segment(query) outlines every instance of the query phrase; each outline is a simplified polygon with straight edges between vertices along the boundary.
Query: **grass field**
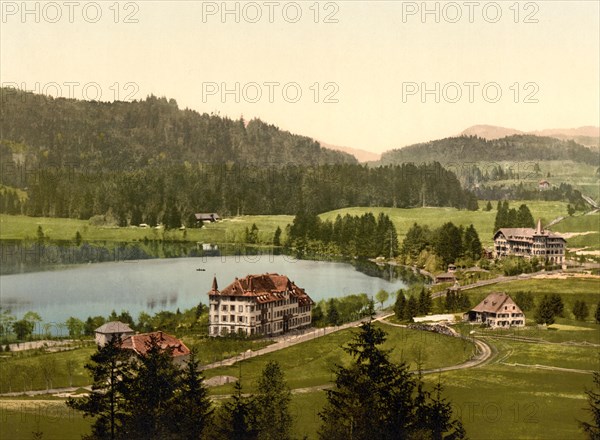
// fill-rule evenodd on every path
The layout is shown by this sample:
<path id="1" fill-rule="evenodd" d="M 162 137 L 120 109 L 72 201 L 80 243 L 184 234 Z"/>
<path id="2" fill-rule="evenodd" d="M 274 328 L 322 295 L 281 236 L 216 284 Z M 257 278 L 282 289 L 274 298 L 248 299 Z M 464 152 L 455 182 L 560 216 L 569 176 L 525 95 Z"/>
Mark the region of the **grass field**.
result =
<path id="1" fill-rule="evenodd" d="M 38 227 L 41 226 L 44 234 L 52 240 L 73 240 L 77 232 L 81 234 L 84 241 L 92 242 L 97 241 L 131 242 L 135 241 L 169 239 L 194 242 L 223 243 L 244 242 L 245 227 L 251 228 L 254 223 L 259 229 L 259 237 L 262 242 L 270 242 L 278 225 L 284 231 L 286 225 L 293 221 L 293 216 L 248 216 L 229 218 L 217 223 L 207 224 L 200 228 L 189 228 L 185 232 L 180 230 L 166 231 L 151 228 L 129 227 L 115 227 L 93 226 L 86 220 L 40 217 L 17 216 L 1 214 L 0 219 L 0 238 L 13 240 L 36 239 Z"/>
<path id="2" fill-rule="evenodd" d="M 92 242 L 99 241 L 132 242 L 146 239 L 153 240 L 167 239 L 192 242 L 223 243 L 239 243 L 244 241 L 244 231 L 255 223 L 259 229 L 259 240 L 264 243 L 270 243 L 277 227 L 281 228 L 285 235 L 285 226 L 293 222 L 293 216 L 286 215 L 268 216 L 247 216 L 227 218 L 220 222 L 206 225 L 200 229 L 191 228 L 184 232 L 179 230 L 169 231 L 135 227 L 106 227 L 90 225 L 89 221 L 72 219 L 0 215 L 0 239 L 36 239 L 38 226 L 42 227 L 44 234 L 52 240 L 72 240 L 79 231 L 84 241 Z M 414 222 L 436 228 L 449 221 L 464 226 L 474 224 L 484 245 L 491 245 L 493 229 L 496 213 L 496 203 L 493 203 L 492 211 L 468 211 L 451 208 L 414 208 L 410 209 L 367 207 L 357 207 L 331 211 L 320 215 L 321 219 L 334 220 L 337 215 L 361 215 L 370 211 L 376 215 L 381 212 L 389 215 L 397 229 L 400 241 Z M 543 225 L 558 217 L 566 215 L 566 202 L 525 201 L 512 201 L 509 206 L 517 208 L 523 203 L 527 204 L 535 219 L 541 218 Z M 581 232 L 598 230 L 599 214 L 589 216 L 576 216 L 556 225 L 552 229 L 561 232 Z M 480 208 L 484 208 L 486 201 L 479 201 Z"/>
<path id="3" fill-rule="evenodd" d="M 25 352 L 19 356 L 11 355 L 0 360 L 0 393 L 46 389 L 46 383 L 40 368 L 42 364 L 51 364 L 55 367 L 52 376 L 52 388 L 70 387 L 67 359 L 73 361 L 72 384 L 76 386 L 90 385 L 90 380 L 87 372 L 83 367 L 89 360 L 90 355 L 95 351 L 95 347 L 85 347 L 61 352 L 37 354 L 31 351 Z"/>
<path id="4" fill-rule="evenodd" d="M 333 378 L 334 364 L 344 365 L 350 362 L 350 357 L 340 348 L 349 340 L 354 329 L 341 331 L 262 356 L 249 359 L 233 366 L 217 368 L 206 371 L 207 378 L 223 375 L 239 377 L 241 368 L 241 382 L 246 392 L 256 392 L 256 381 L 267 362 L 273 360 L 279 362 L 284 369 L 289 386 L 293 389 L 311 387 L 330 383 Z M 383 347 L 392 350 L 389 357 L 395 362 L 406 361 L 411 369 L 416 369 L 415 358 L 419 354 L 423 361 L 423 370 L 461 363 L 472 356 L 473 346 L 470 342 L 437 334 L 395 327 L 385 325 L 384 329 L 388 334 L 388 339 Z M 210 389 L 213 394 L 227 394 L 233 391 L 232 383 Z"/>
<path id="5" fill-rule="evenodd" d="M 71 440 L 80 439 L 83 434 L 89 434 L 91 422 L 89 418 L 84 419 L 81 414 L 66 407 L 63 399 L 51 400 L 47 398 L 41 399 L 30 399 L 4 398 L 0 399 L 0 438 L 8 440 L 29 440 L 35 437 L 31 434 L 35 431 L 42 431 L 44 440 Z"/>

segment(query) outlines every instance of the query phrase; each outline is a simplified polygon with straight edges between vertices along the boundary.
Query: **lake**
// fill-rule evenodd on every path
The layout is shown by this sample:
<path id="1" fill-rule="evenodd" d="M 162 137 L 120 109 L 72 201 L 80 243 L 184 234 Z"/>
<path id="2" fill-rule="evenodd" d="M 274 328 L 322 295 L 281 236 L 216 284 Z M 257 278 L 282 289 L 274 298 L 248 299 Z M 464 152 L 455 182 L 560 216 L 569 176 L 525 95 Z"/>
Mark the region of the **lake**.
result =
<path id="1" fill-rule="evenodd" d="M 208 292 L 215 274 L 220 288 L 224 288 L 237 277 L 241 278 L 248 274 L 277 273 L 286 275 L 299 286 L 305 289 L 314 301 L 356 293 L 374 294 L 382 288 L 390 292 L 406 287 L 407 283 L 397 269 L 381 268 L 371 263 L 354 264 L 335 262 L 298 260 L 288 256 L 269 255 L 157 259 L 80 265 L 67 269 L 0 276 L 0 306 L 8 308 L 20 319 L 24 313 L 30 310 L 38 312 L 45 323 L 61 323 L 71 316 L 84 320 L 89 316 L 99 315 L 106 316 L 114 309 L 117 313 L 127 309 L 136 320 L 141 310 L 153 314 L 161 310 L 182 310 L 195 306 L 200 302 L 208 303 Z"/>

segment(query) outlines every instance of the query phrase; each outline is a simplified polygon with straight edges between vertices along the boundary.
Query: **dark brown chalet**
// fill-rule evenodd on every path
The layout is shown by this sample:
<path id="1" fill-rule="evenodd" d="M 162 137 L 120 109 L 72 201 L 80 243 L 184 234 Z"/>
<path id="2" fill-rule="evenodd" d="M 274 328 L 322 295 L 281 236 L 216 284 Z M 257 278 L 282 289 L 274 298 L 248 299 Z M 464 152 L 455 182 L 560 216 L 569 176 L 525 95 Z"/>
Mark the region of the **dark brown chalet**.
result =
<path id="1" fill-rule="evenodd" d="M 209 325 L 209 336 L 215 336 L 224 335 L 230 333 L 239 333 L 249 335 L 276 335 L 311 325 L 311 311 L 314 303 L 305 291 L 290 280 L 287 276 L 273 273 L 258 275 L 248 275 L 244 278 L 236 278 L 233 282 L 220 291 L 215 276 L 212 288 L 208 293 L 210 306 Z"/>

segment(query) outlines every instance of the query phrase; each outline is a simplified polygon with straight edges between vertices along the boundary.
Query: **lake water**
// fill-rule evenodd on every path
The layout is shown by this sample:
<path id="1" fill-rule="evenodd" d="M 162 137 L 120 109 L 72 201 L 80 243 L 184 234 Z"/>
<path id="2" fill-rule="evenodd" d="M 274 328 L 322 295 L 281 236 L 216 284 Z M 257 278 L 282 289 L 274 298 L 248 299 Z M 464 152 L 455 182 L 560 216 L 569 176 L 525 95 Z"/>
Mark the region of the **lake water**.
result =
<path id="1" fill-rule="evenodd" d="M 382 288 L 390 292 L 406 287 L 406 282 L 388 269 L 380 269 L 372 264 L 363 265 L 361 271 L 347 263 L 300 260 L 287 256 L 262 255 L 258 256 L 241 256 L 162 259 L 80 265 L 69 269 L 0 276 L 0 305 L 4 308 L 9 308 L 18 319 L 28 310 L 37 311 L 45 323 L 60 323 L 73 316 L 83 320 L 89 316 L 101 315 L 106 316 L 114 309 L 118 313 L 122 310 L 128 310 L 135 319 L 142 310 L 152 314 L 161 310 L 182 310 L 195 306 L 200 302 L 208 303 L 208 292 L 212 286 L 213 275 L 217 276 L 219 287 L 223 288 L 237 277 L 243 277 L 248 274 L 277 273 L 286 275 L 299 286 L 305 289 L 314 301 L 356 293 L 374 294 Z"/>

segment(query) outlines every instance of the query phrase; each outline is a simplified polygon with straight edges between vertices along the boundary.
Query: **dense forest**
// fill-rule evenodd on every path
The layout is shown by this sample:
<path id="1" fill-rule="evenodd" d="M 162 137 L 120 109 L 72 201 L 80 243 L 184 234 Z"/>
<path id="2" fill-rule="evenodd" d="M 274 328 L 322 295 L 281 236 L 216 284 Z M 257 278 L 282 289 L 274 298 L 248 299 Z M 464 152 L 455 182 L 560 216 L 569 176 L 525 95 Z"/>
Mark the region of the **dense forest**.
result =
<path id="1" fill-rule="evenodd" d="M 598 152 L 578 144 L 573 141 L 564 141 L 549 137 L 542 137 L 530 135 L 514 135 L 495 140 L 488 140 L 474 136 L 463 136 L 431 141 L 426 143 L 417 144 L 383 153 L 378 165 L 385 165 L 409 162 L 419 163 L 437 161 L 443 164 L 458 166 L 472 164 L 478 162 L 523 161 L 559 160 L 569 160 L 594 165 L 598 164 Z"/>
<path id="2" fill-rule="evenodd" d="M 364 257 L 397 256 L 399 246 L 395 226 L 387 215 L 380 213 L 377 218 L 371 213 L 367 213 L 361 216 L 352 216 L 348 214 L 343 217 L 338 215 L 334 221 L 327 220 L 323 221 L 316 214 L 301 212 L 296 215 L 292 224 L 288 225 L 286 246 L 293 248 L 302 256 L 307 252 L 311 252 L 330 255 L 357 256 Z"/>
<path id="3" fill-rule="evenodd" d="M 166 227 L 193 226 L 193 214 L 199 212 L 218 212 L 221 216 L 260 214 L 296 214 L 301 208 L 316 213 L 353 206 L 385 206 L 389 207 L 446 206 L 477 210 L 477 200 L 474 194 L 463 190 L 455 175 L 434 162 L 421 165 L 406 164 L 373 168 L 357 164 L 355 159 L 348 155 L 324 149 L 311 139 L 291 134 L 257 120 L 245 122 L 179 109 L 174 101 L 154 97 L 138 102 L 102 103 L 50 98 L 3 89 L 2 119 L 4 128 L 0 142 L 0 152 L 3 168 L 0 184 L 0 209 L 2 213 L 86 219 L 96 216 L 106 216 L 119 226 L 163 223 Z"/>
<path id="4" fill-rule="evenodd" d="M 186 109 L 180 110 L 175 100 L 150 96 L 141 101 L 111 103 L 49 97 L 7 88 L 0 89 L 2 103 L 0 114 L 2 125 L 1 152 L 3 161 L 10 160 L 27 165 L 26 170 L 68 167 L 94 172 L 99 170 L 112 171 L 136 169 L 155 164 L 160 166 L 172 163 L 206 164 L 223 163 L 280 165 L 284 164 L 315 165 L 358 162 L 349 154 L 322 148 L 319 143 L 307 137 L 295 135 L 256 119 L 247 122 L 242 119 L 236 120 Z"/>

